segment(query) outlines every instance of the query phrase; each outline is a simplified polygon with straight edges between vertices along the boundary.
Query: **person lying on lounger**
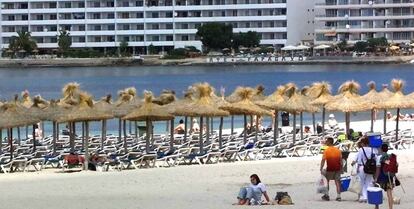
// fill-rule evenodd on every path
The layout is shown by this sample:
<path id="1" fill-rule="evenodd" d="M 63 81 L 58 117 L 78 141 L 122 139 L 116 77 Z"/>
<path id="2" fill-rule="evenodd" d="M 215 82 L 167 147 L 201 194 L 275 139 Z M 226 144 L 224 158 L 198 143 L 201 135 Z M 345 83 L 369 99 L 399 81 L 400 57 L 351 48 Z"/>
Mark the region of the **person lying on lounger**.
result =
<path id="1" fill-rule="evenodd" d="M 234 205 L 265 205 L 270 204 L 270 200 L 268 195 L 266 191 L 266 186 L 262 183 L 261 182 L 259 177 L 255 174 L 254 174 L 250 176 L 251 185 L 244 187 L 241 188 L 237 197 L 238 201 L 239 202 Z M 261 198 L 262 194 L 265 198 L 267 202 L 262 202 Z"/>

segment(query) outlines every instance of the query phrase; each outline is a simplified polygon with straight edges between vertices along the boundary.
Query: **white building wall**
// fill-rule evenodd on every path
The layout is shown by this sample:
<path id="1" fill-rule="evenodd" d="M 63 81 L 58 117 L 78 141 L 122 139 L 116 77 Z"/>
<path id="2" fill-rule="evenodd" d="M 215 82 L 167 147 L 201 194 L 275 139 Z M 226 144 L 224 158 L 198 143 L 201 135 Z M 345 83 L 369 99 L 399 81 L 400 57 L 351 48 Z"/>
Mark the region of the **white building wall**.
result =
<path id="1" fill-rule="evenodd" d="M 2 49 L 8 48 L 9 39 L 19 31 L 30 31 L 37 42 L 39 48 L 57 48 L 57 36 L 60 30 L 66 29 L 70 32 L 74 47 L 86 47 L 109 48 L 117 47 L 124 39 L 133 47 L 145 47 L 151 45 L 165 47 L 175 47 L 194 46 L 201 49 L 201 42 L 196 35 L 196 28 L 204 23 L 217 22 L 232 24 L 235 32 L 257 31 L 262 37 L 261 44 L 272 45 L 285 45 L 287 40 L 286 15 L 286 0 L 144 0 L 28 0 L 0 0 L 0 45 Z"/>
<path id="2" fill-rule="evenodd" d="M 291 45 L 295 45 L 300 43 L 304 41 L 313 41 L 315 32 L 315 3 L 321 0 L 287 0 L 287 31 L 288 29 L 287 36 L 287 44 Z"/>

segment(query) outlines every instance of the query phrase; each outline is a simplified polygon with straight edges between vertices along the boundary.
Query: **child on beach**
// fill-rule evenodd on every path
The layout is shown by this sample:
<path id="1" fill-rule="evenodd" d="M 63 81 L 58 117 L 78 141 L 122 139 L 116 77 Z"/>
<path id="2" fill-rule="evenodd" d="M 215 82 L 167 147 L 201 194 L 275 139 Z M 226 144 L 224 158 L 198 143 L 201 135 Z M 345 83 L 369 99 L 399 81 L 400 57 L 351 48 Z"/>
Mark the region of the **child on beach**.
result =
<path id="1" fill-rule="evenodd" d="M 261 181 L 257 174 L 254 174 L 250 176 L 250 178 L 251 183 L 249 186 L 241 188 L 237 197 L 238 201 L 239 202 L 234 205 L 259 205 L 270 204 L 270 199 L 268 195 L 266 189 L 266 187 Z M 267 202 L 262 202 L 261 198 L 262 194 L 265 198 Z"/>

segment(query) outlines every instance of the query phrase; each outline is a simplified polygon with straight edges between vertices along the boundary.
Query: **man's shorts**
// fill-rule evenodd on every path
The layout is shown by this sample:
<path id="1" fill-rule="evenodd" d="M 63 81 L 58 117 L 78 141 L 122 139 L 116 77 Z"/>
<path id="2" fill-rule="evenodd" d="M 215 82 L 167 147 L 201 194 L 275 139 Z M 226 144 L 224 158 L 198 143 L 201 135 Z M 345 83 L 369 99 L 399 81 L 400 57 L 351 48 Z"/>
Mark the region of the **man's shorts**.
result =
<path id="1" fill-rule="evenodd" d="M 328 180 L 340 180 L 341 172 L 339 171 L 327 171 L 325 176 L 327 179 Z"/>

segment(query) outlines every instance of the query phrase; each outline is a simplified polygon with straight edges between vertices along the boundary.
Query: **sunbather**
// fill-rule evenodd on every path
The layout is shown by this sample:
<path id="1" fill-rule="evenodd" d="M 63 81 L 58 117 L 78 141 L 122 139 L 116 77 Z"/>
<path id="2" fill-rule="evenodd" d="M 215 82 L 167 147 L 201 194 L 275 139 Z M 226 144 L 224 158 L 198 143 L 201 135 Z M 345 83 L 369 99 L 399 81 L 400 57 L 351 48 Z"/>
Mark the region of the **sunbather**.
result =
<path id="1" fill-rule="evenodd" d="M 174 133 L 177 134 L 184 134 L 185 132 L 185 128 L 184 121 L 182 119 L 179 121 L 179 125 L 174 129 Z"/>
<path id="2" fill-rule="evenodd" d="M 262 183 L 261 182 L 259 177 L 255 174 L 254 174 L 250 176 L 250 179 L 251 183 L 249 186 L 241 188 L 237 197 L 238 201 L 239 202 L 235 204 L 238 205 L 259 205 L 268 204 L 270 203 L 270 199 L 266 191 L 266 186 Z M 267 202 L 262 202 L 261 198 L 262 194 L 265 198 Z"/>

